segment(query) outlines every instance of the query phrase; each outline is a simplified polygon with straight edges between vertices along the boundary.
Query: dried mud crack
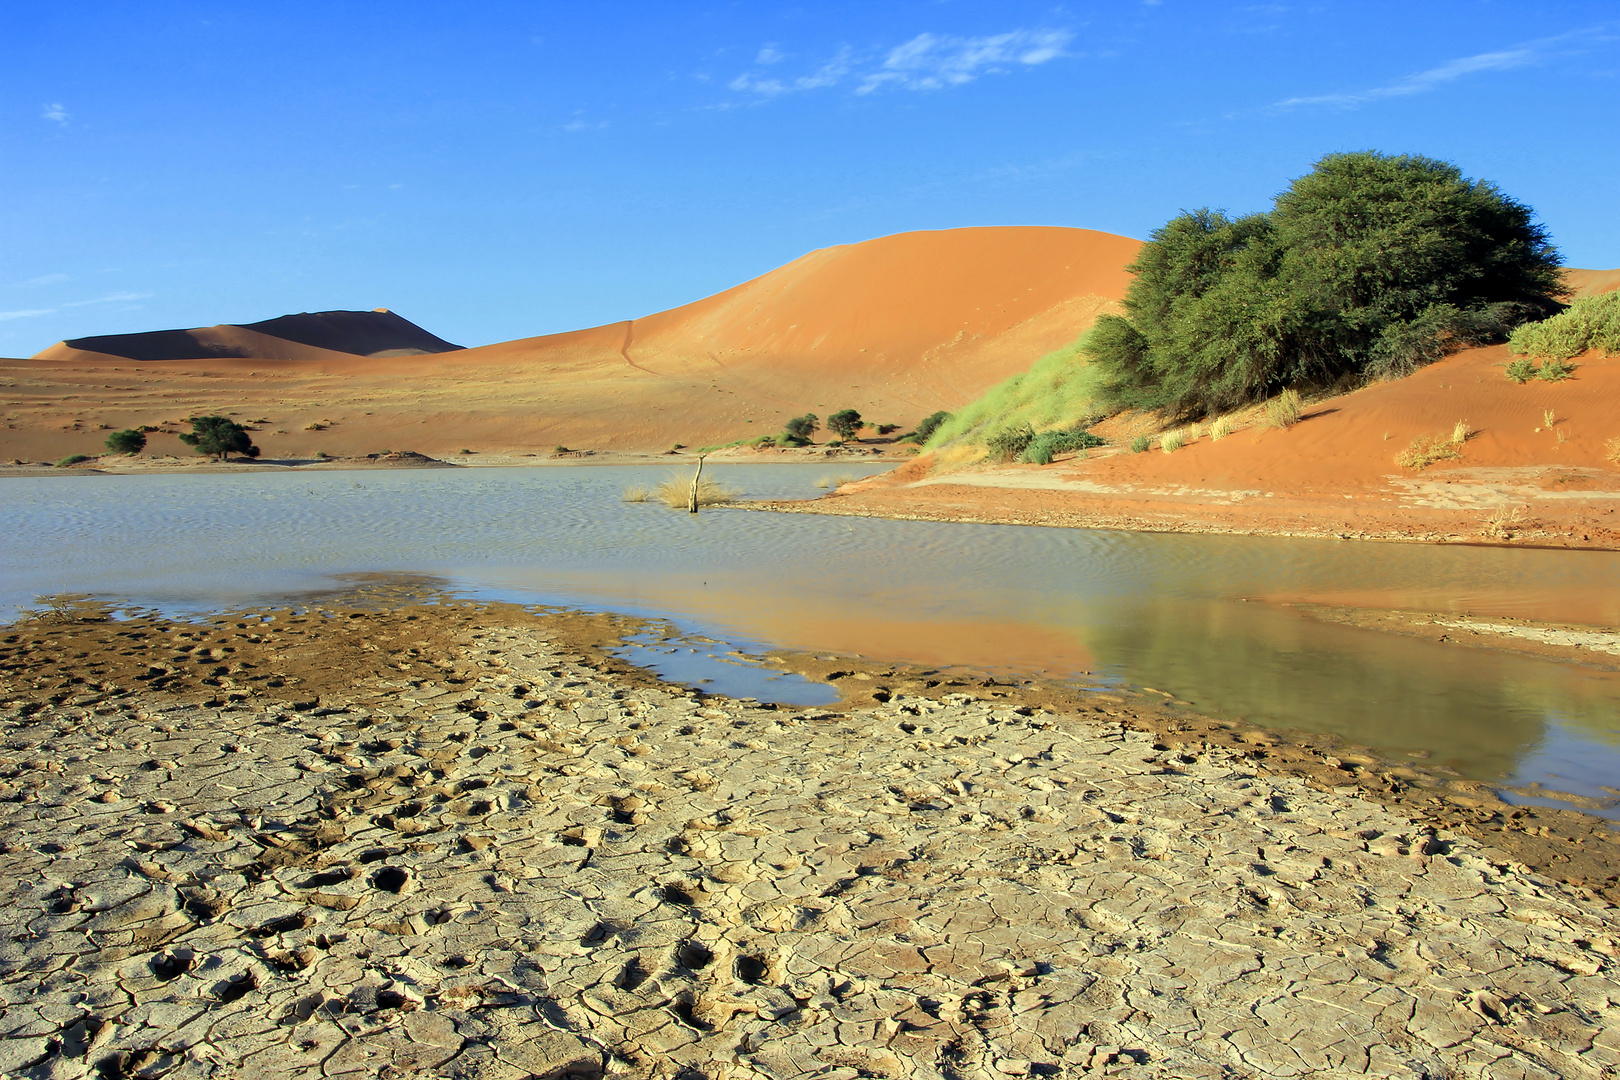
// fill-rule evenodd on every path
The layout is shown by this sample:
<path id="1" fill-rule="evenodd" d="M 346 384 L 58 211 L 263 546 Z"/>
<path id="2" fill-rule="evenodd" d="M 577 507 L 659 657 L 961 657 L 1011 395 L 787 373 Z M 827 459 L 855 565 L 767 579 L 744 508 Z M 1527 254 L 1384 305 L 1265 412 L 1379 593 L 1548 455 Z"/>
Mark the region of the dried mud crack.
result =
<path id="1" fill-rule="evenodd" d="M 1559 883 L 1443 824 L 1443 813 L 1498 814 L 1420 776 L 1384 780 L 1301 744 L 1292 774 L 1280 740 L 1101 699 L 1083 711 L 1056 695 L 883 669 L 843 672 L 867 697 L 832 710 L 790 710 L 672 690 L 600 651 L 631 627 L 626 619 L 442 604 L 255 613 L 188 624 L 69 608 L 0 632 L 0 870 L 0 1072 L 18 1076 L 837 1077 L 1226 1076 L 1603 1077 L 1620 1068 L 1620 918 L 1599 887 Z M 1418 791 L 1435 814 L 1359 796 Z M 1569 848 L 1614 847 L 1598 830 Z M 1323 791 L 1320 768 L 1349 778 Z"/>

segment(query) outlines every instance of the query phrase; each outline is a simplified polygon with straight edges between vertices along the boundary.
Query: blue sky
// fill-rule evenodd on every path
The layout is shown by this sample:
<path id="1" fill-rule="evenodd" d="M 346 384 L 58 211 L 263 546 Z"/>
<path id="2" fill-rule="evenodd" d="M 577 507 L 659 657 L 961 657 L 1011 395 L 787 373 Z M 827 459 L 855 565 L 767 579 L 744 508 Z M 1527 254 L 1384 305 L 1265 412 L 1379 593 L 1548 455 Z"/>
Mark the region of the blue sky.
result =
<path id="1" fill-rule="evenodd" d="M 1620 5 L 1604 2 L 1421 0 L 1278 4 L 1158 2 L 625 3 L 303 3 L 31 3 L 0 8 L 0 355 L 29 355 L 63 337 L 265 319 L 293 311 L 386 306 L 458 344 L 481 344 L 640 316 L 726 288 L 816 248 L 907 230 L 1018 223 L 1087 227 L 1142 237 L 1184 207 L 1258 210 L 1323 153 L 1368 148 L 1443 157 L 1533 206 L 1572 266 L 1620 267 Z"/>

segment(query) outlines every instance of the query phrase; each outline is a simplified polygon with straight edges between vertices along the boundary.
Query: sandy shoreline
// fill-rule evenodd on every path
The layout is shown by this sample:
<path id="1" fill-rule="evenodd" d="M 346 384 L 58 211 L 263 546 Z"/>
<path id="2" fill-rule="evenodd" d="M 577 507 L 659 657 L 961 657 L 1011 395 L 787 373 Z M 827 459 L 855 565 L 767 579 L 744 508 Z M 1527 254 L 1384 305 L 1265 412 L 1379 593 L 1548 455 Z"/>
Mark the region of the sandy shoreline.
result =
<path id="1" fill-rule="evenodd" d="M 1503 851 L 1581 815 L 1527 810 L 1483 845 L 1461 831 L 1499 811 L 1432 776 L 1384 777 L 1346 756 L 1106 694 L 1081 705 L 1052 689 L 844 664 L 840 707 L 795 711 L 672 689 L 600 652 L 631 620 L 379 598 L 322 612 L 253 612 L 196 623 L 104 622 L 88 607 L 9 626 L 4 647 L 4 1024 L 0 1071 L 24 1076 L 157 1075 L 701 1076 L 1336 1075 L 1599 1076 L 1620 1066 L 1620 919 L 1601 882 L 1562 884 Z M 1602 826 L 1543 849 L 1553 875 L 1575 855 L 1620 866 L 1620 847 Z"/>

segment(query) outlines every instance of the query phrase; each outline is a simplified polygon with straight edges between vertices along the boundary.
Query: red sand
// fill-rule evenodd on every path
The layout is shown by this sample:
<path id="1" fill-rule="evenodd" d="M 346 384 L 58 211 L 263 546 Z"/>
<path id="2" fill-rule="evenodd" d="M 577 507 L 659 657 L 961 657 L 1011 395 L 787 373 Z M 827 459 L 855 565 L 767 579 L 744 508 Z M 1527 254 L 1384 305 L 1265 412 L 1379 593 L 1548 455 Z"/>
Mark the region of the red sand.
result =
<path id="1" fill-rule="evenodd" d="M 1047 466 L 1018 465 L 925 476 L 922 464 L 851 489 L 824 505 L 827 512 L 1103 527 L 1538 544 L 1620 550 L 1620 465 L 1611 459 L 1620 438 L 1620 359 L 1587 354 L 1567 382 L 1515 385 L 1502 375 L 1510 354 L 1498 346 L 1461 352 L 1402 380 L 1380 384 L 1312 405 L 1298 424 L 1284 430 L 1249 425 L 1216 442 L 1204 424 L 1198 437 L 1174 453 L 1108 451 Z M 1460 420 L 1475 432 L 1459 447 L 1461 458 L 1417 469 L 1399 467 L 1394 459 L 1415 437 L 1448 436 Z M 1135 434 L 1126 417 L 1102 426 L 1118 446 Z"/>

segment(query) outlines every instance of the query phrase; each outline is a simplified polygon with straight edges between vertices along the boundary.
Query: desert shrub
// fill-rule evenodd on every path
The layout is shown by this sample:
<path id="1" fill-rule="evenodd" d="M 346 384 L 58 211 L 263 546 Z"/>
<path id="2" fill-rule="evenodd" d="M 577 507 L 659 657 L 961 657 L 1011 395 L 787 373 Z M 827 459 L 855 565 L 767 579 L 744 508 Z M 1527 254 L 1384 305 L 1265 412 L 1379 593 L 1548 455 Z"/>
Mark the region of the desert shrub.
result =
<path id="1" fill-rule="evenodd" d="M 630 503 L 642 503 L 650 501 L 653 493 L 644 485 L 636 484 L 625 487 L 621 497 L 622 501 Z"/>
<path id="2" fill-rule="evenodd" d="M 920 421 L 915 430 L 908 438 L 918 443 L 927 443 L 941 425 L 950 419 L 952 414 L 944 410 L 939 410 Z"/>
<path id="3" fill-rule="evenodd" d="M 827 422 L 828 429 L 836 433 L 842 441 L 847 441 L 853 438 L 860 429 L 865 425 L 858 411 L 851 409 L 844 409 L 830 415 Z"/>
<path id="4" fill-rule="evenodd" d="M 1040 358 L 1029 371 L 1003 381 L 941 423 L 926 441 L 936 447 L 955 442 L 981 444 L 997 430 L 1026 424 L 1035 429 L 1082 427 L 1099 415 L 1095 374 L 1080 352 L 1083 339 Z"/>
<path id="5" fill-rule="evenodd" d="M 1504 374 L 1510 380 L 1521 385 L 1538 376 L 1538 369 L 1534 362 L 1524 357 L 1510 362 L 1506 366 Z"/>
<path id="6" fill-rule="evenodd" d="M 1152 440 L 1150 436 L 1144 434 L 1136 436 L 1132 441 L 1130 445 L 1130 451 L 1133 453 L 1142 453 L 1148 450 L 1152 444 Z"/>
<path id="7" fill-rule="evenodd" d="M 1233 419 L 1229 416 L 1221 416 L 1211 424 L 1210 436 L 1213 441 L 1219 441 L 1231 434 L 1235 426 Z"/>
<path id="8" fill-rule="evenodd" d="M 1552 382 L 1564 381 L 1569 378 L 1575 370 L 1573 366 L 1562 360 L 1554 358 L 1546 361 L 1542 366 L 1537 375 L 1540 380 Z"/>
<path id="9" fill-rule="evenodd" d="M 56 467 L 66 467 L 82 463 L 91 460 L 90 456 L 81 454 L 75 454 L 64 457 L 55 462 Z"/>
<path id="10" fill-rule="evenodd" d="M 890 434 L 899 429 L 900 425 L 890 423 L 878 424 L 876 430 L 880 436 L 885 436 Z"/>
<path id="11" fill-rule="evenodd" d="M 1035 432 L 1029 424 L 1025 423 L 1000 429 L 990 434 L 984 441 L 990 459 L 1003 462 L 1015 460 L 1021 457 L 1035 439 Z"/>
<path id="12" fill-rule="evenodd" d="M 1439 461 L 1461 459 L 1461 454 L 1451 436 L 1441 435 L 1415 437 L 1406 449 L 1396 455 L 1395 462 L 1400 467 L 1421 470 Z"/>
<path id="13" fill-rule="evenodd" d="M 1182 214 L 1154 232 L 1136 260 L 1123 316 L 1104 315 L 1088 337 L 1084 349 L 1098 367 L 1098 386 L 1111 405 L 1166 410 L 1177 415 L 1202 415 L 1263 399 L 1288 386 L 1405 374 L 1461 345 L 1501 339 L 1515 324 L 1556 310 L 1564 294 L 1557 254 L 1530 210 L 1486 182 L 1465 179 L 1454 165 L 1427 158 L 1363 152 L 1327 155 L 1276 199 L 1270 212 L 1233 218 L 1207 208 Z"/>
<path id="14" fill-rule="evenodd" d="M 106 448 L 111 452 L 129 455 L 135 455 L 145 448 L 147 441 L 145 433 L 140 428 L 116 431 L 107 436 L 105 443 Z"/>
<path id="15" fill-rule="evenodd" d="M 198 453 L 215 457 L 222 461 L 228 460 L 231 453 L 238 453 L 250 458 L 258 458 L 260 451 L 252 442 L 246 428 L 227 417 L 213 415 L 188 418 L 193 430 L 189 433 L 182 433 L 178 436 L 182 442 L 195 448 Z"/>
<path id="16" fill-rule="evenodd" d="M 1556 360 L 1569 360 L 1590 349 L 1601 349 L 1608 355 L 1620 354 L 1620 290 L 1575 300 L 1562 312 L 1537 322 L 1527 323 L 1514 330 L 1509 339 L 1509 348 L 1513 353 Z"/>
<path id="17" fill-rule="evenodd" d="M 1106 445 L 1106 441 L 1088 431 L 1080 430 L 1053 430 L 1037 433 L 1021 455 L 1022 461 L 1043 465 L 1050 464 L 1056 454 L 1078 451 L 1082 453 L 1094 447 Z"/>
<path id="18" fill-rule="evenodd" d="M 1279 429 L 1285 429 L 1298 422 L 1303 410 L 1302 400 L 1298 392 L 1291 388 L 1284 390 L 1265 404 L 1264 413 L 1268 426 Z"/>
<path id="19" fill-rule="evenodd" d="M 672 474 L 657 487 L 656 498 L 666 506 L 675 509 L 688 509 L 692 482 L 688 475 Z M 700 507 L 726 504 L 734 501 L 742 493 L 737 489 L 720 483 L 708 477 L 701 477 L 698 482 L 697 500 Z"/>
<path id="20" fill-rule="evenodd" d="M 808 413 L 802 416 L 790 419 L 784 426 L 784 434 L 797 441 L 788 443 L 784 439 L 784 444 L 800 446 L 809 444 L 812 440 L 813 435 L 818 428 L 818 417 L 812 413 Z"/>
<path id="21" fill-rule="evenodd" d="M 1160 439 L 1160 449 L 1167 454 L 1173 453 L 1183 447 L 1187 441 L 1186 431 L 1179 429 L 1163 434 Z"/>

